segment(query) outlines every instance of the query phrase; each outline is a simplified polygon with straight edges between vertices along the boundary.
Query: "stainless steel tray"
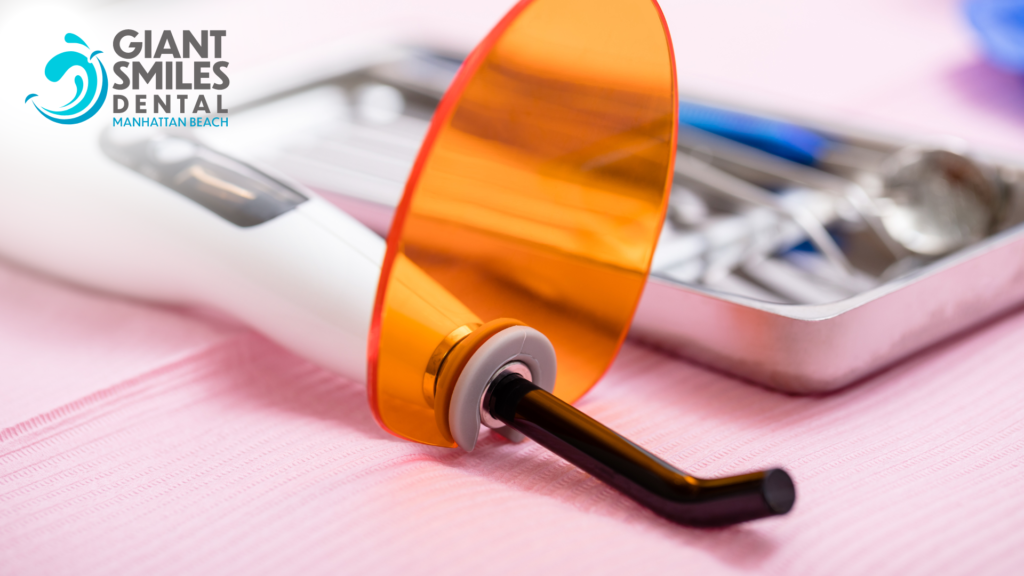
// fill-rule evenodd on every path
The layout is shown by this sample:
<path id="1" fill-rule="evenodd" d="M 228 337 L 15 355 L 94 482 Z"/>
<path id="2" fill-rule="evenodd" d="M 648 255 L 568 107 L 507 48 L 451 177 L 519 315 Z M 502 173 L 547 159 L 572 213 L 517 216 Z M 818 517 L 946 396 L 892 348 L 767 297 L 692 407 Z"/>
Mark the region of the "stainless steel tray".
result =
<path id="1" fill-rule="evenodd" d="M 1009 225 L 1024 219 L 1024 185 L 1008 186 L 1012 216 L 1005 219 L 1004 230 L 986 239 L 851 297 L 824 304 L 789 304 L 775 303 L 653 275 L 640 302 L 631 332 L 634 339 L 770 387 L 794 393 L 821 393 L 844 387 L 959 332 L 1004 314 L 1024 301 L 1024 227 Z M 324 157 L 326 145 L 336 155 L 355 150 L 356 144 L 339 136 L 345 130 L 329 128 L 321 140 L 306 140 L 285 150 L 254 150 L 231 136 L 214 144 L 270 165 L 321 192 L 381 234 L 386 233 L 392 211 L 430 114 L 458 60 L 441 58 L 423 67 L 422 51 L 390 48 L 376 51 L 372 57 L 340 58 L 300 68 L 317 71 L 295 76 L 283 85 L 272 73 L 253 85 L 247 104 L 237 108 L 243 114 L 329 86 L 353 94 L 371 82 L 399 88 L 407 99 L 406 117 L 374 144 L 389 142 L 386 152 L 353 166 L 350 156 L 339 156 L 334 166 Z M 744 110 L 802 125 L 826 135 L 885 153 L 911 144 L 930 145 L 937 141 L 889 134 L 763 110 Z M 1017 179 L 1021 164 L 971 150 L 971 154 Z M 269 124 L 289 123 L 287 113 Z"/>
<path id="2" fill-rule="evenodd" d="M 820 305 L 775 304 L 694 287 L 655 277 L 650 279 L 637 311 L 630 334 L 632 338 L 767 386 L 800 394 L 833 391 L 887 367 L 912 354 L 964 330 L 1002 315 L 1024 302 L 1024 228 L 1017 226 L 914 272 L 846 300 Z"/>
<path id="3" fill-rule="evenodd" d="M 769 387 L 800 394 L 828 392 L 856 382 L 942 340 L 1007 313 L 1024 302 L 1024 226 L 1020 225 L 1024 191 L 1020 184 L 1021 162 L 959 144 L 958 148 L 1008 176 L 1007 201 L 1001 232 L 871 289 L 839 301 L 812 305 L 772 303 L 652 276 L 636 313 L 630 337 Z M 947 146 L 949 138 L 891 134 L 764 110 L 748 109 L 740 111 L 784 120 L 835 138 L 856 142 L 886 153 L 913 145 L 929 148 Z"/>

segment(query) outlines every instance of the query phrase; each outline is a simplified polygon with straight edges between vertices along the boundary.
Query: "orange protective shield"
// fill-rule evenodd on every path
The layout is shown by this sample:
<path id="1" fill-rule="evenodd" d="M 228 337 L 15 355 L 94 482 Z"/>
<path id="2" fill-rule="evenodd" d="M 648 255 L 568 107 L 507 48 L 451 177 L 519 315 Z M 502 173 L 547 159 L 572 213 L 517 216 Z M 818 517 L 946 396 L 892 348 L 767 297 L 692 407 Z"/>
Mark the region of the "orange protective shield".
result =
<path id="1" fill-rule="evenodd" d="M 664 216 L 674 157 L 677 108 L 675 71 L 670 40 L 660 9 L 654 0 L 525 0 L 516 6 L 469 56 L 437 110 L 392 224 L 376 302 L 369 346 L 369 391 L 372 410 L 386 430 L 408 439 L 441 446 L 456 445 L 435 417 L 435 403 L 424 385 L 424 374 L 438 365 L 437 349 L 453 344 L 481 324 L 501 318 L 513 318 L 544 333 L 554 345 L 559 363 L 555 394 L 570 403 L 586 392 L 604 373 L 624 339 L 643 288 Z"/>

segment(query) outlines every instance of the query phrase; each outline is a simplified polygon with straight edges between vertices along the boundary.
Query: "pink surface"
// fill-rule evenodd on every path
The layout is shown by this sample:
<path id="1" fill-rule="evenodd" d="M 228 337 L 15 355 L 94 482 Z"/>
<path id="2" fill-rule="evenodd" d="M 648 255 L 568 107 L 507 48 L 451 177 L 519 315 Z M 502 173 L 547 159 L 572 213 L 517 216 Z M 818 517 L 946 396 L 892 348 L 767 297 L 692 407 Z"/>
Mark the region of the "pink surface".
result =
<path id="1" fill-rule="evenodd" d="M 866 383 L 824 398 L 791 397 L 766 391 L 629 344 L 609 376 L 579 407 L 675 464 L 707 477 L 785 463 L 799 486 L 798 503 L 791 515 L 721 530 L 683 529 L 659 519 L 533 444 L 513 445 L 489 435 L 473 454 L 413 445 L 382 433 L 368 414 L 363 388 L 304 363 L 251 333 L 242 333 L 52 413 L 2 432 L 0 454 L 0 563 L 5 574 L 358 573 L 406 574 L 632 573 L 637 572 L 835 574 L 1009 573 L 1024 560 L 1024 476 L 1024 388 L 1024 315 L 1019 314 L 925 354 Z"/>
<path id="2" fill-rule="evenodd" d="M 1016 314 L 932 350 L 841 393 L 803 399 L 773 393 L 630 344 L 607 378 L 579 406 L 690 473 L 711 476 L 781 464 L 793 473 L 800 495 L 791 515 L 722 530 L 699 530 L 670 526 L 532 444 L 513 445 L 487 437 L 473 454 L 418 446 L 387 436 L 372 422 L 362 387 L 327 374 L 243 329 L 186 314 L 86 293 L 0 265 L 0 574 L 363 573 L 698 573 L 863 574 L 1012 573 L 1024 560 L 1024 315 Z M 1024 83 L 980 63 L 955 1 L 704 1 L 664 2 L 685 87 L 780 108 L 933 133 L 951 133 L 1024 155 Z M 324 2 L 297 0 L 284 4 L 219 2 L 204 18 L 231 29 L 238 68 L 372 27 L 465 45 L 481 37 L 512 2 Z M 197 28 L 185 6 L 158 25 Z M 267 39 L 266 22 L 303 32 Z"/>
<path id="3" fill-rule="evenodd" d="M 187 316 L 172 310 L 146 306 L 107 296 L 68 288 L 43 277 L 0 263 L 0 429 L 10 427 L 95 392 L 105 389 L 159 366 L 170 363 L 217 344 L 239 329 Z"/>

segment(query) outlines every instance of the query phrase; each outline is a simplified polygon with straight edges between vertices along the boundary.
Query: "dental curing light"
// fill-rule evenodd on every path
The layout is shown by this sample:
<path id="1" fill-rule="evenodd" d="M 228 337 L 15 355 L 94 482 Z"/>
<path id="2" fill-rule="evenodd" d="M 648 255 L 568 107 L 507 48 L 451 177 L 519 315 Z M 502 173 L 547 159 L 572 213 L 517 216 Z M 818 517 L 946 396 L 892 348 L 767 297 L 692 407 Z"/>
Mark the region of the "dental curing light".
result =
<path id="1" fill-rule="evenodd" d="M 526 0 L 515 6 L 468 58 L 436 112 L 386 242 L 309 191 L 181 135 L 109 130 L 102 139 L 103 154 L 125 168 L 99 178 L 51 174 L 45 190 L 4 194 L 5 211 L 0 213 L 0 252 L 17 261 L 85 285 L 149 300 L 215 307 L 236 316 L 287 347 L 348 377 L 367 381 L 371 408 L 381 426 L 395 435 L 422 443 L 473 450 L 483 424 L 516 441 L 529 437 L 665 518 L 688 525 L 724 525 L 788 512 L 796 498 L 792 481 L 782 469 L 708 481 L 683 474 L 570 406 L 599 379 L 619 350 L 640 296 L 663 221 L 675 150 L 677 95 L 671 45 L 661 12 L 653 0 Z"/>
<path id="2" fill-rule="evenodd" d="M 700 480 L 678 471 L 570 406 L 598 380 L 620 349 L 642 290 L 663 220 L 675 153 L 677 93 L 671 44 L 661 11 L 653 0 L 538 0 L 518 4 L 469 56 L 438 107 L 392 224 L 375 307 L 370 345 L 369 389 L 372 407 L 380 423 L 394 434 L 421 442 L 473 449 L 482 424 L 514 440 L 529 437 L 659 514 L 680 524 L 721 525 L 788 512 L 796 494 L 787 473 L 777 469 L 718 480 Z M 437 282 L 462 305 L 432 308 L 407 295 L 432 292 Z"/>

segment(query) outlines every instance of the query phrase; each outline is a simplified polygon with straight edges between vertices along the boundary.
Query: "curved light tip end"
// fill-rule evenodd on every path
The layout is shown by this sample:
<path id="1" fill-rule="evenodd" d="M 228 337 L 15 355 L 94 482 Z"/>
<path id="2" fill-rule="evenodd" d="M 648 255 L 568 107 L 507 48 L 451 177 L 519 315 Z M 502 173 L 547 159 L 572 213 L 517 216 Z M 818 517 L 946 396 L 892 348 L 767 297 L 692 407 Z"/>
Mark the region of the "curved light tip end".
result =
<path id="1" fill-rule="evenodd" d="M 762 492 L 765 502 L 774 514 L 779 515 L 788 513 L 794 505 L 796 497 L 795 485 L 787 472 L 781 469 L 766 470 L 762 486 Z"/>

